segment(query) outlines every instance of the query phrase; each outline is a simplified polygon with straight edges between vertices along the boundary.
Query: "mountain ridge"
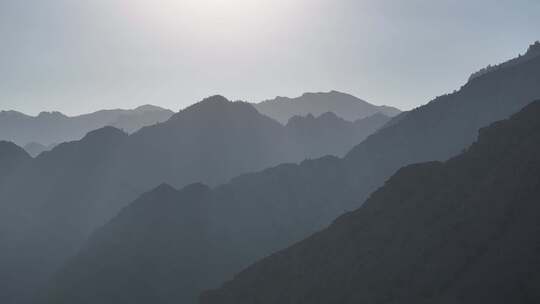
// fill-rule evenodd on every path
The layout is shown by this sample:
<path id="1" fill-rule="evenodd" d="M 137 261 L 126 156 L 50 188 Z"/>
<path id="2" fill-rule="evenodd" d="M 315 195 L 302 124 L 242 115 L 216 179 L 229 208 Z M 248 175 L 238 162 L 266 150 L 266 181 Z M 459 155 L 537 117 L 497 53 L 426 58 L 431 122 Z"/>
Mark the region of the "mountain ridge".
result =
<path id="1" fill-rule="evenodd" d="M 10 236 L 5 246 L 10 249 L 0 253 L 0 259 L 18 262 L 2 262 L 13 269 L 0 272 L 18 278 L 6 280 L 13 282 L 43 278 L 61 264 L 63 259 L 75 253 L 77 249 L 94 229 L 106 223 L 123 207 L 149 189 L 164 182 L 179 188 L 198 181 L 214 186 L 240 174 L 255 171 L 285 162 L 298 162 L 305 158 L 323 155 L 328 152 L 343 154 L 361 138 L 353 137 L 357 133 L 339 134 L 340 129 L 303 140 L 289 128 L 261 114 L 248 103 L 235 103 L 227 101 L 224 97 L 214 96 L 180 112 L 166 121 L 129 134 L 114 127 L 105 127 L 90 132 L 80 140 L 63 143 L 46 152 L 42 153 L 0 186 L 0 200 L 8 202 L 1 206 L 0 230 L 9 231 Z M 337 146 L 323 143 L 339 136 L 343 145 Z M 359 128 L 351 123 L 347 123 L 345 129 Z M 377 126 L 370 123 L 371 132 L 375 130 Z M 22 256 L 16 253 L 23 250 L 28 253 Z M 32 263 L 39 263 L 36 267 L 28 268 Z M 47 247 L 47 252 L 40 251 L 40 247 Z M 374 123 L 382 126 L 385 121 Z"/>
<path id="2" fill-rule="evenodd" d="M 480 130 L 478 140 L 463 153 L 445 162 L 433 162 L 410 165 L 399 170 L 358 209 L 341 216 L 327 228 L 294 245 L 248 267 L 219 289 L 205 293 L 201 298 L 200 304 L 285 303 L 326 303 L 338 301 L 342 303 L 488 303 L 505 303 L 519 299 L 524 303 L 535 303 L 540 297 L 534 282 L 540 282 L 540 276 L 534 275 L 540 268 L 538 236 L 534 234 L 540 227 L 536 219 L 540 213 L 538 204 L 540 179 L 540 160 L 538 152 L 540 148 L 540 101 L 535 101 L 508 119 L 493 124 Z"/>
<path id="3" fill-rule="evenodd" d="M 207 244 L 183 244 L 185 250 L 206 250 L 215 254 L 212 267 L 199 269 L 210 281 L 206 286 L 214 286 L 255 261 L 305 238 L 328 225 L 341 213 L 359 208 L 372 191 L 378 188 L 401 167 L 418 162 L 443 161 L 459 153 L 475 141 L 479 129 L 518 111 L 531 101 L 540 98 L 540 60 L 534 60 L 510 69 L 501 69 L 468 84 L 455 93 L 441 96 L 426 105 L 398 117 L 396 122 L 380 129 L 354 148 L 344 158 L 328 157 L 304 161 L 299 164 L 284 164 L 258 172 L 242 175 L 212 190 L 210 196 L 204 205 L 210 217 L 212 237 Z M 75 280 L 90 278 L 87 287 L 75 291 L 66 289 L 66 293 L 92 294 L 93 286 L 100 283 L 91 279 L 94 273 L 71 278 Z M 100 260 L 88 259 L 73 267 L 89 267 Z M 158 280 L 155 276 L 138 277 L 145 280 Z M 199 290 L 191 289 L 190 297 L 195 297 Z M 139 257 L 134 256 L 131 262 L 138 263 Z M 89 248 L 90 254 L 98 248 Z M 175 301 L 171 297 L 162 301 Z M 102 298 L 102 303 L 107 302 L 107 298 Z"/>
<path id="4" fill-rule="evenodd" d="M 273 118 L 285 125 L 289 119 L 296 115 L 304 116 L 308 114 L 319 116 L 326 112 L 333 112 L 338 116 L 346 120 L 351 121 L 367 117 L 379 112 L 387 116 L 394 116 L 402 111 L 395 108 L 387 106 L 376 106 L 369 103 L 352 95 L 333 90 L 325 93 L 322 92 L 316 93 L 307 92 L 296 98 L 282 97 L 277 97 L 274 99 L 267 100 L 254 104 L 255 108 L 261 113 Z"/>
<path id="5" fill-rule="evenodd" d="M 56 111 L 48 112 L 44 111 L 35 116 L 27 115 L 23 113 L 15 111 L 0 111 L 0 139 L 9 140 L 21 145 L 35 143 L 46 146 L 63 142 L 75 140 L 82 138 L 85 134 L 95 129 L 110 125 L 125 129 L 129 134 L 144 126 L 153 124 L 167 120 L 173 113 L 172 111 L 151 105 L 144 105 L 131 110 L 118 109 L 108 110 L 101 110 L 91 113 L 72 116 L 68 116 L 60 112 Z"/>

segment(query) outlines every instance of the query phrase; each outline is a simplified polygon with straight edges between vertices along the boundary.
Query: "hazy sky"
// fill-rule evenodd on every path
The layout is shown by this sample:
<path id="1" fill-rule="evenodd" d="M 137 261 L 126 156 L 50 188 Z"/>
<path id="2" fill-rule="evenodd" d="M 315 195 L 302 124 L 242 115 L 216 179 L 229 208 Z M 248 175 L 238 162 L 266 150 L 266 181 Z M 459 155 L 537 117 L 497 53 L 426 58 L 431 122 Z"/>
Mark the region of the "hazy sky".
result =
<path id="1" fill-rule="evenodd" d="M 540 0 L 225 0 L 0 0 L 0 110 L 14 109 L 33 114 L 46 110 L 59 110 L 69 114 L 83 113 L 102 108 L 127 108 L 149 103 L 177 110 L 212 94 L 222 94 L 231 99 L 258 101 L 277 96 L 297 96 L 306 91 L 328 91 L 333 89 L 348 92 L 375 104 L 387 104 L 406 109 L 425 103 L 435 96 L 458 89 L 471 73 L 491 63 L 497 63 L 524 52 L 529 44 L 540 38 Z"/>

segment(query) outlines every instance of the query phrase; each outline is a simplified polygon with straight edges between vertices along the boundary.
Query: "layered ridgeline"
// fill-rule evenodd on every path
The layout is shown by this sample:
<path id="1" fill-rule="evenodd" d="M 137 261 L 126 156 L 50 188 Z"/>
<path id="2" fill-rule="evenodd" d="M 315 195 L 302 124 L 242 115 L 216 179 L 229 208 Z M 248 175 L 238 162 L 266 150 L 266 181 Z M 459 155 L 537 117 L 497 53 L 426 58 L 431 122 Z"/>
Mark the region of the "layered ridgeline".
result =
<path id="1" fill-rule="evenodd" d="M 179 187 L 198 181 L 213 185 L 221 183 L 239 174 L 258 170 L 285 162 L 297 162 L 309 157 L 319 157 L 328 153 L 341 155 L 387 122 L 389 118 L 379 115 L 355 122 L 347 122 L 331 114 L 325 114 L 319 117 L 296 117 L 287 127 L 259 113 L 249 103 L 231 102 L 220 96 L 214 96 L 185 109 L 165 122 L 144 128 L 131 135 L 112 127 L 107 127 L 90 132 L 81 140 L 62 144 L 32 160 L 0 185 L 0 230 L 5 231 L 0 247 L 0 280 L 7 283 L 0 285 L 0 302 L 4 303 L 20 292 L 27 296 L 32 288 L 32 281 L 43 279 L 77 249 L 90 232 L 114 216 L 118 210 L 144 192 L 163 182 Z"/>
<path id="2" fill-rule="evenodd" d="M 282 165 L 256 173 L 241 176 L 224 185 L 211 190 L 205 188 L 204 198 L 196 202 L 205 210 L 190 230 L 193 236 L 180 235 L 176 238 L 178 222 L 153 232 L 153 223 L 141 227 L 139 223 L 147 223 L 144 212 L 135 214 L 129 211 L 133 206 L 128 207 L 114 220 L 100 229 L 81 251 L 59 274 L 44 298 L 46 303 L 85 303 L 83 299 L 88 298 L 103 303 L 115 303 L 116 298 L 131 303 L 142 303 L 138 299 L 151 299 L 155 303 L 194 303 L 202 287 L 214 288 L 251 263 L 308 236 L 327 225 L 344 211 L 358 208 L 369 194 L 378 187 L 401 166 L 421 161 L 445 160 L 467 148 L 476 139 L 479 129 L 495 121 L 507 118 L 533 100 L 540 98 L 540 60 L 532 60 L 524 64 L 497 70 L 472 80 L 455 93 L 438 98 L 426 105 L 401 115 L 352 150 L 345 158 L 326 157 L 297 164 Z M 172 262 L 161 258 L 170 248 L 157 246 L 163 238 L 182 248 L 169 252 L 173 256 L 180 249 L 184 255 L 197 256 L 202 252 L 208 252 L 204 257 L 208 263 L 200 263 L 196 270 L 189 268 L 191 277 L 202 278 L 195 284 L 187 282 L 181 270 L 191 266 L 192 259 L 176 259 Z M 160 210 L 161 192 L 169 187 L 159 187 L 144 203 L 151 209 L 154 219 L 181 216 L 166 209 Z M 177 281 L 175 288 L 182 291 L 181 297 L 174 293 L 161 293 L 158 287 L 144 289 L 135 286 L 170 286 L 170 277 Z M 173 195 L 176 208 L 190 210 L 191 202 L 180 195 Z M 174 266 L 166 276 L 153 272 L 152 268 L 165 269 Z M 108 277 L 123 283 L 110 290 Z M 139 248 L 125 256 L 120 247 Z M 138 228 L 147 232 L 139 238 Z M 119 267 L 101 266 L 105 262 Z M 124 243 L 125 235 L 133 236 Z M 128 268 L 134 271 L 123 271 Z"/>
<path id="3" fill-rule="evenodd" d="M 311 114 L 304 116 L 295 116 L 290 119 L 285 127 L 290 136 L 295 139 L 296 143 L 303 147 L 305 154 L 308 158 L 315 158 L 327 155 L 343 156 L 359 143 L 385 125 L 390 121 L 390 117 L 380 113 L 375 114 L 352 122 L 342 119 L 332 112 L 328 112 L 316 117 Z"/>
<path id="4" fill-rule="evenodd" d="M 540 303 L 540 297 L 540 181 L 540 100 L 533 103 L 507 121 L 499 122 L 481 130 L 478 141 L 464 153 L 443 163 L 433 162 L 408 166 L 400 170 L 381 188 L 372 195 L 361 208 L 340 217 L 328 228 L 285 250 L 279 252 L 249 267 L 220 289 L 204 294 L 201 304 L 255 304 L 371 303 Z"/>
<path id="5" fill-rule="evenodd" d="M 502 63 L 498 65 L 491 66 L 491 65 L 476 72 L 471 75 L 469 79 L 470 80 L 485 74 L 501 68 L 510 67 L 515 65 L 524 63 L 529 60 L 540 56 L 540 41 L 536 41 L 535 43 L 531 44 L 524 55 L 520 55 L 516 58 Z"/>
<path id="6" fill-rule="evenodd" d="M 30 156 L 35 157 L 44 152 L 52 150 L 56 145 L 57 144 L 51 144 L 46 146 L 37 142 L 32 142 L 23 146 L 23 148 Z"/>
<path id="7" fill-rule="evenodd" d="M 349 121 L 353 121 L 371 116 L 377 113 L 392 117 L 400 113 L 400 110 L 387 106 L 377 106 L 369 103 L 354 96 L 335 91 L 324 93 L 306 93 L 301 96 L 296 98 L 280 97 L 254 104 L 254 105 L 259 112 L 277 120 L 284 124 L 294 116 L 305 116 L 309 114 L 317 116 L 327 112 L 331 112 L 344 119 Z"/>
<path id="8" fill-rule="evenodd" d="M 88 114 L 70 117 L 58 112 L 43 112 L 36 116 L 31 116 L 15 111 L 4 111 L 0 112 L 0 140 L 11 141 L 21 146 L 33 143 L 34 147 L 37 144 L 47 147 L 51 145 L 74 140 L 79 140 L 87 133 L 93 130 L 107 126 L 114 126 L 131 133 L 143 127 L 165 121 L 175 114 L 171 111 L 155 106 L 147 105 L 131 110 L 104 110 Z"/>

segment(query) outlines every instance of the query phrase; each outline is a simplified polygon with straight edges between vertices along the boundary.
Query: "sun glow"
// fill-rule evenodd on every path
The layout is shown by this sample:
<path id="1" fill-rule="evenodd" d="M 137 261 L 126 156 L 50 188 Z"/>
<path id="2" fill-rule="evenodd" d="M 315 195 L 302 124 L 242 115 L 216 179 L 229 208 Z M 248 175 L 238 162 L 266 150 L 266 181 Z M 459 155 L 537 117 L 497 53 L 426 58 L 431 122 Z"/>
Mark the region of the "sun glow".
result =
<path id="1" fill-rule="evenodd" d="M 157 31 L 190 33 L 194 35 L 210 35 L 214 36 L 227 35 L 248 35 L 262 28 L 272 26 L 284 21 L 283 17 L 294 1 L 268 0 L 131 0 L 129 5 L 133 10 L 136 21 L 154 27 Z"/>

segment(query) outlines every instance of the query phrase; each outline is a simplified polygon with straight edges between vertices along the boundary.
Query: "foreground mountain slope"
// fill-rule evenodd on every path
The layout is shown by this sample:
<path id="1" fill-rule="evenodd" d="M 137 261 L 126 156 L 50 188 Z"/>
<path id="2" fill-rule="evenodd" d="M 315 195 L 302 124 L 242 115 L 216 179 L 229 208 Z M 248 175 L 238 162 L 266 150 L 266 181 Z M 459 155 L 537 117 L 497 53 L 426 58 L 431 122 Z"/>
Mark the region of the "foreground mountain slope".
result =
<path id="1" fill-rule="evenodd" d="M 512 67 L 498 69 L 469 81 L 459 90 L 451 94 L 441 96 L 429 103 L 399 116 L 395 118 L 396 122 L 391 121 L 381 130 L 351 150 L 345 158 L 345 162 L 353 170 L 351 178 L 362 187 L 359 191 L 359 199 L 363 200 L 400 167 L 413 163 L 446 159 L 459 153 L 476 139 L 477 130 L 495 121 L 501 120 L 518 111 L 533 100 L 540 98 L 540 56 Z"/>
<path id="2" fill-rule="evenodd" d="M 326 93 L 306 93 L 301 96 L 296 98 L 278 97 L 274 99 L 261 102 L 254 105 L 259 112 L 272 118 L 284 124 L 291 118 L 295 116 L 304 116 L 311 114 L 315 116 L 319 116 L 327 112 L 332 112 L 344 119 L 349 121 L 353 121 L 367 117 L 379 113 L 391 117 L 401 113 L 398 109 L 386 106 L 375 106 L 351 95 L 335 91 L 331 91 Z"/>
<path id="3" fill-rule="evenodd" d="M 372 191 L 380 187 L 389 176 L 402 166 L 420 161 L 445 160 L 461 151 L 474 141 L 479 128 L 509 116 L 536 98 L 540 98 L 540 61 L 536 60 L 508 69 L 501 69 L 480 77 L 464 86 L 459 92 L 439 98 L 427 105 L 401 115 L 355 148 L 344 159 L 329 157 L 292 164 L 282 165 L 256 173 L 241 176 L 213 190 L 206 203 L 212 229 L 215 233 L 210 244 L 206 244 L 216 256 L 212 269 L 202 268 L 198 270 L 215 281 L 225 280 L 254 261 L 304 238 L 327 225 L 335 218 L 346 211 L 358 208 Z M 80 275 L 92 277 L 92 284 L 87 284 L 86 288 L 68 293 L 92 293 L 103 277 L 107 277 L 107 271 L 96 273 L 91 271 Z M 100 264 L 99 259 L 91 261 L 86 260 L 69 266 L 85 268 L 92 263 Z M 104 297 L 101 303 L 112 303 L 112 298 Z M 165 304 L 175 299 L 159 298 Z M 116 291 L 120 293 L 129 292 L 127 287 Z M 150 275 L 144 280 L 154 280 Z M 438 129 L 443 136 L 436 136 Z M 193 290 L 191 294 L 196 295 L 199 291 Z M 185 248 L 193 248 L 187 242 Z M 126 281 L 132 278 L 125 276 Z"/>
<path id="4" fill-rule="evenodd" d="M 158 107 L 146 105 L 132 110 L 103 110 L 88 114 L 70 117 L 58 112 L 43 112 L 36 116 L 31 116 L 15 111 L 4 111 L 0 112 L 0 139 L 12 141 L 22 146 L 31 143 L 38 143 L 45 146 L 80 139 L 87 133 L 93 130 L 107 126 L 114 126 L 130 133 L 135 131 L 144 126 L 151 125 L 165 121 L 174 114 L 172 111 Z"/>
<path id="5" fill-rule="evenodd" d="M 201 299 L 203 304 L 321 303 L 539 303 L 540 293 L 537 287 L 540 281 L 540 177 L 540 101 L 536 101 L 510 119 L 481 130 L 478 141 L 463 154 L 444 163 L 435 162 L 412 165 L 400 170 L 359 209 L 338 218 L 330 227 L 295 245 L 251 266 L 218 290 L 206 293 Z"/>

